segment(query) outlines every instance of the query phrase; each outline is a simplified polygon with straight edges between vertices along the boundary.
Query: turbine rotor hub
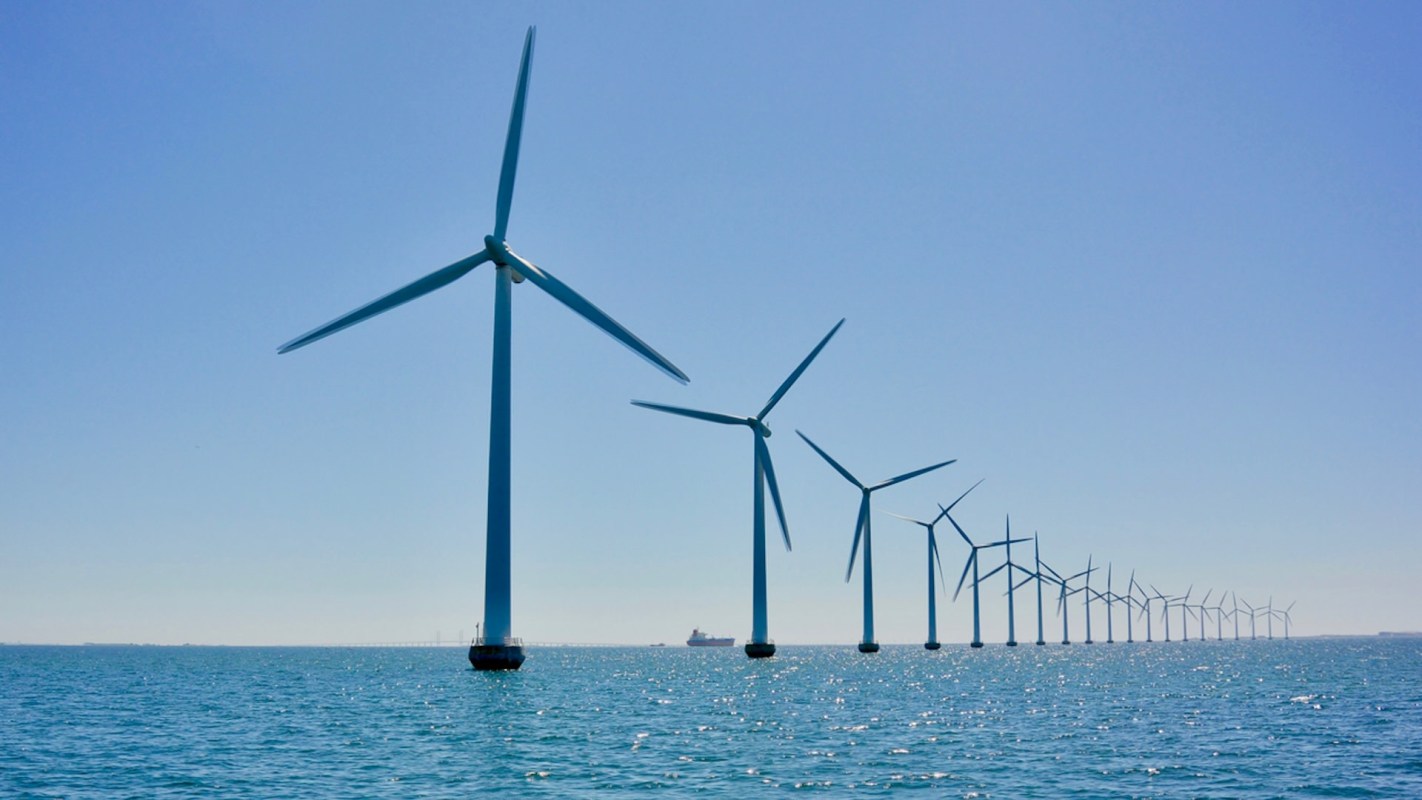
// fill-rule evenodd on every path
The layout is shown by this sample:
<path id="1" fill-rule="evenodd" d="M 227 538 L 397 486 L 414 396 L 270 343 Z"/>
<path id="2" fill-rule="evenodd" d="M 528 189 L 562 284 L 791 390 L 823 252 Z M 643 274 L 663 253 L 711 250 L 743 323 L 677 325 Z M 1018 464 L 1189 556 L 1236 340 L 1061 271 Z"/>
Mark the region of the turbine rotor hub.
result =
<path id="1" fill-rule="evenodd" d="M 520 283 L 526 279 L 512 265 L 516 260 L 507 246 L 505 242 L 496 239 L 492 235 L 488 235 L 484 237 L 486 249 L 497 268 L 508 268 L 513 282 Z"/>

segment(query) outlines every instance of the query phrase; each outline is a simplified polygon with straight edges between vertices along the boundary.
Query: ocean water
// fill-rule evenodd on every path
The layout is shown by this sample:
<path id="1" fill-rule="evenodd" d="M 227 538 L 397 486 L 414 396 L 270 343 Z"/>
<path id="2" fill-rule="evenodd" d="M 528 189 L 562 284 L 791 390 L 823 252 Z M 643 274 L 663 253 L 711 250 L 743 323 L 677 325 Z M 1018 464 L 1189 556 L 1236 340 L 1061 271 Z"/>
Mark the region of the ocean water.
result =
<path id="1" fill-rule="evenodd" d="M 906 645 L 863 656 L 850 646 L 784 647 L 772 661 L 749 661 L 738 648 L 531 648 L 527 664 L 517 673 L 475 673 L 453 648 L 0 647 L 0 797 L 122 798 L 127 797 L 468 797 L 494 791 L 521 797 L 646 796 L 730 797 L 754 792 L 961 797 L 1137 798 L 1422 797 L 1422 639 L 1347 639 L 967 648 L 948 644 L 937 654 Z"/>

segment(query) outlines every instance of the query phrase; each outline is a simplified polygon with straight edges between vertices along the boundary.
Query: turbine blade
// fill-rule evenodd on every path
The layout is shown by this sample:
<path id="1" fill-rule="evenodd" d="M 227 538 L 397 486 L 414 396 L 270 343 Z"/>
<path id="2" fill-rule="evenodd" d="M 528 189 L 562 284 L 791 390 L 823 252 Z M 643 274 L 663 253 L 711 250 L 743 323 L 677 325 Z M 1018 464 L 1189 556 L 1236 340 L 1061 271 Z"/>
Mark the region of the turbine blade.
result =
<path id="1" fill-rule="evenodd" d="M 850 473 L 806 436 L 805 434 L 797 429 L 796 433 L 840 474 L 847 480 L 861 489 L 865 487 Z"/>
<path id="2" fill-rule="evenodd" d="M 984 582 L 989 578 L 1001 571 L 1006 565 L 1006 563 L 995 568 L 984 575 L 980 576 L 978 579 L 979 584 L 980 583 Z"/>
<path id="3" fill-rule="evenodd" d="M 782 398 L 833 336 L 846 321 L 842 318 L 816 346 L 783 383 L 772 396 L 758 416 L 762 421 Z"/>
<path id="4" fill-rule="evenodd" d="M 907 473 L 883 481 L 869 488 L 871 491 L 887 487 L 923 474 L 951 464 L 955 463 L 957 459 L 953 459 Z"/>
<path id="5" fill-rule="evenodd" d="M 958 524 L 954 518 L 947 514 L 945 509 L 945 516 L 957 532 L 970 547 L 976 549 L 976 547 L 972 541 Z"/>
<path id="6" fill-rule="evenodd" d="M 596 306 L 551 274 L 505 248 L 509 256 L 517 263 L 516 271 L 531 282 L 648 361 L 675 379 L 684 384 L 689 382 L 689 378 L 674 365 Z"/>
<path id="7" fill-rule="evenodd" d="M 641 407 L 673 414 L 721 424 L 734 425 L 750 425 L 753 421 L 749 418 L 704 411 L 642 401 L 632 400 L 632 404 Z"/>
<path id="8" fill-rule="evenodd" d="M 278 348 L 279 354 L 297 349 L 440 288 L 461 277 L 491 257 L 486 249 L 436 271 L 286 343 Z"/>
<path id="9" fill-rule="evenodd" d="M 976 558 L 977 549 L 972 549 L 966 562 L 953 596 L 954 602 L 958 598 L 965 580 Z"/>
<path id="10" fill-rule="evenodd" d="M 516 174 L 530 68 L 536 28 L 531 25 L 526 35 L 511 113 L 499 183 L 496 207 L 496 218 L 493 236 L 500 241 L 505 241 L 508 220 Z"/>
<path id="11" fill-rule="evenodd" d="M 891 512 L 883 511 L 890 516 L 925 527 L 930 527 L 930 523 L 929 523 L 910 517 Z"/>
<path id="12" fill-rule="evenodd" d="M 939 550 L 936 543 L 936 539 L 931 528 L 929 530 L 929 542 L 933 557 L 936 563 L 941 582 L 946 591 L 946 579 L 944 576 Z"/>
<path id="13" fill-rule="evenodd" d="M 761 462 L 769 491 L 781 530 L 786 550 L 790 552 L 792 548 L 785 515 L 779 490 L 768 448 L 761 433 L 757 429 L 755 438 L 757 456 Z"/>
<path id="14" fill-rule="evenodd" d="M 986 479 L 981 479 L 970 487 L 944 509 L 941 514 L 945 515 L 949 512 L 966 496 Z"/>
<path id="15" fill-rule="evenodd" d="M 851 549 L 851 554 L 844 581 L 848 582 L 851 576 L 863 530 L 867 520 L 867 510 L 868 498 L 866 494 L 861 501 L 854 537 Z"/>

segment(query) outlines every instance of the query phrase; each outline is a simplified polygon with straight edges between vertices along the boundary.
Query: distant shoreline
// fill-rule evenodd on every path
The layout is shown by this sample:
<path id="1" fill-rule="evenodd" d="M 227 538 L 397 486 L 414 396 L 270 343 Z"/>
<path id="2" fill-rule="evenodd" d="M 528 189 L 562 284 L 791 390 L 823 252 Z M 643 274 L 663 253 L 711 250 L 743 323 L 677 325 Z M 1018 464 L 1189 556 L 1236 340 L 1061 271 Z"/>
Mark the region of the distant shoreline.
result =
<path id="1" fill-rule="evenodd" d="M 363 649 L 462 648 L 468 646 L 459 642 L 361 643 L 275 643 L 253 644 L 191 643 L 168 644 L 132 642 L 84 642 L 80 643 L 0 642 L 0 647 L 35 647 L 118 648 L 122 647 L 163 648 L 302 648 Z M 1336 639 L 1415 638 L 1422 638 L 1422 631 L 1381 631 L 1374 634 L 1332 634 L 1293 635 L 1287 640 Z M 654 645 L 643 643 L 529 643 L 528 647 L 547 648 L 569 647 L 584 648 L 643 648 Z M 850 647 L 852 642 L 824 643 L 780 644 L 785 647 Z M 666 649 L 705 649 L 687 647 L 682 645 L 665 645 Z M 905 642 L 897 645 L 922 648 L 920 643 Z M 967 646 L 968 642 L 944 642 L 946 646 L 961 645 Z M 1249 641 L 1248 637 L 1241 637 L 1240 641 Z M 1274 637 L 1279 641 L 1288 641 L 1281 637 Z M 1142 640 L 1133 644 L 1148 644 Z M 1232 638 L 1226 637 L 1225 642 L 1232 642 Z M 884 646 L 896 646 L 886 642 Z M 1268 641 L 1261 636 L 1260 641 Z"/>

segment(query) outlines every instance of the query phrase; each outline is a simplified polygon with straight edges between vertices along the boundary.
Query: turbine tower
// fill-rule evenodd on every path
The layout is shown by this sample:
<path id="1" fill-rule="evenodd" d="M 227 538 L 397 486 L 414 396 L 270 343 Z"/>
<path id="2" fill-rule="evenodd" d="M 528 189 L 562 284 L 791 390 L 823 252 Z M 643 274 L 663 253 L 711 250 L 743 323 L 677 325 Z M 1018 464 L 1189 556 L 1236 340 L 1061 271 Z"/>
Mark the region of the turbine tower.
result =
<path id="1" fill-rule="evenodd" d="M 751 639 L 745 646 L 745 653 L 752 658 L 770 657 L 775 653 L 775 645 L 768 637 L 765 541 L 765 489 L 768 483 L 786 549 L 791 550 L 790 536 L 766 440 L 772 433 L 763 421 L 844 323 L 841 318 L 779 387 L 756 417 L 743 417 L 633 400 L 632 405 L 715 423 L 750 427 L 754 434 L 753 532 L 753 614 Z"/>
<path id="2" fill-rule="evenodd" d="M 931 522 L 925 522 L 905 516 L 891 513 L 890 515 L 926 528 L 927 533 L 928 551 L 928 635 L 924 648 L 930 650 L 939 650 L 942 644 L 936 639 L 936 597 L 935 584 L 933 579 L 935 562 L 938 567 L 939 580 L 946 585 L 946 581 L 943 577 L 940 554 L 936 543 L 935 530 L 936 524 L 945 517 L 954 506 L 983 481 L 979 480 L 945 509 L 941 507 L 940 512 Z"/>
<path id="3" fill-rule="evenodd" d="M 1107 644 L 1114 644 L 1113 632 L 1112 607 L 1113 600 L 1112 583 L 1112 564 L 1108 561 L 1108 577 L 1107 590 L 1101 597 L 1106 604 L 1108 632 Z"/>
<path id="4" fill-rule="evenodd" d="M 1093 571 L 1091 567 L 1092 558 L 1089 554 L 1088 565 L 1085 578 L 1084 593 L 1085 621 L 1086 636 L 1084 643 L 1089 645 L 1094 644 L 1091 632 L 1091 600 L 1093 593 L 1090 587 L 1090 573 Z"/>
<path id="5" fill-rule="evenodd" d="M 951 515 L 944 514 L 959 534 L 970 547 L 970 552 L 953 597 L 955 602 L 970 569 L 973 574 L 973 619 L 974 635 L 970 647 L 975 648 L 982 648 L 980 617 L 980 583 L 1007 566 L 1006 562 L 985 575 L 979 576 L 979 566 L 978 555 L 980 551 L 1000 546 L 1010 546 L 1010 543 L 1027 541 L 1024 539 L 1013 540 L 1009 537 L 1003 540 L 982 545 L 975 544 Z M 1015 646 L 1015 642 L 1010 637 L 1009 641 Z M 1009 590 L 1011 586 L 1009 569 Z"/>
<path id="6" fill-rule="evenodd" d="M 863 653 L 879 652 L 879 644 L 874 640 L 872 582 L 871 493 L 956 462 L 955 459 L 932 465 L 869 485 L 862 483 L 800 431 L 796 433 L 838 473 L 861 491 L 861 500 L 849 562 L 845 577 L 846 583 L 850 579 L 862 536 L 864 556 L 863 583 L 863 635 L 857 649 Z"/>
<path id="7" fill-rule="evenodd" d="M 1231 591 L 1233 609 L 1230 614 L 1234 628 L 1234 637 L 1235 641 L 1240 640 L 1238 615 L 1239 609 L 1239 600 L 1236 592 Z"/>
<path id="8" fill-rule="evenodd" d="M 482 264 L 492 261 L 495 269 L 495 307 L 488 482 L 484 616 L 481 635 L 470 648 L 469 659 L 477 670 L 517 669 L 525 658 L 521 641 L 512 636 L 511 609 L 510 477 L 511 425 L 511 296 L 513 284 L 529 281 L 678 381 L 689 382 L 686 375 L 648 345 L 553 275 L 510 250 L 505 239 L 515 180 L 534 40 L 535 28 L 528 28 L 518 74 L 497 193 L 494 229 L 478 252 L 415 281 L 282 345 L 277 352 L 285 354 L 447 285 Z"/>

